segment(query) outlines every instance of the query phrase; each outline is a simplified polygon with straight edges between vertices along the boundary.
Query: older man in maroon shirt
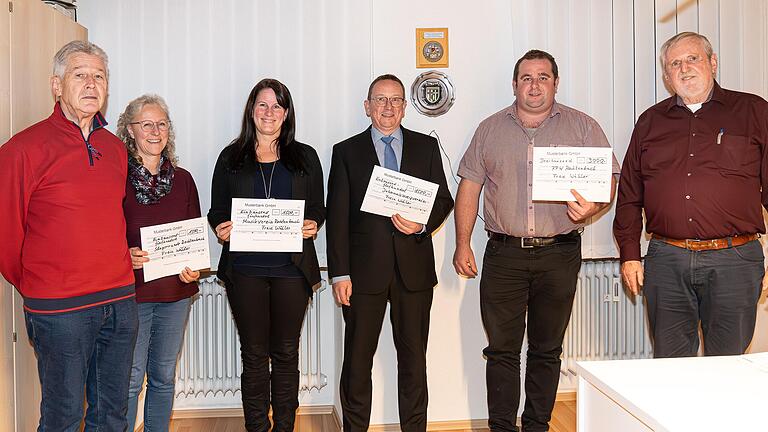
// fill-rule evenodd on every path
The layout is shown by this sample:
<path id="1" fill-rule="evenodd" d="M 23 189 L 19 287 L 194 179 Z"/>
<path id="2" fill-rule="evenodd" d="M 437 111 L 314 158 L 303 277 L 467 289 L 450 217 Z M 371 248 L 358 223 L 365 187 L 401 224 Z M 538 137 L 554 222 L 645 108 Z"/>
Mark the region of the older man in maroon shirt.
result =
<path id="1" fill-rule="evenodd" d="M 727 355 L 743 353 L 751 341 L 764 271 L 762 249 L 756 234 L 766 232 L 761 207 L 768 205 L 768 102 L 758 96 L 722 89 L 714 79 L 718 60 L 705 36 L 686 31 L 671 38 L 660 49 L 665 83 L 676 94 L 646 110 L 637 121 L 623 165 L 614 224 L 614 234 L 620 249 L 622 278 L 631 292 L 636 295 L 642 287 L 645 294 L 656 357 L 696 356 L 699 346 L 699 323 L 702 330 L 705 355 Z M 646 231 L 652 235 L 645 261 L 645 268 L 641 265 L 639 242 L 643 225 L 642 210 L 646 215 Z"/>

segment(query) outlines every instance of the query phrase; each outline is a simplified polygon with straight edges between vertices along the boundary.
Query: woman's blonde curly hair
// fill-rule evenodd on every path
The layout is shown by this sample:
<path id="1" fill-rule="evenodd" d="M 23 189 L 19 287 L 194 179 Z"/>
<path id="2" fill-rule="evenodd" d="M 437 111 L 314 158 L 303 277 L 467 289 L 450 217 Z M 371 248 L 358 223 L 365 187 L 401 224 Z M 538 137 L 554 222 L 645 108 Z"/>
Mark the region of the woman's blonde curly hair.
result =
<path id="1" fill-rule="evenodd" d="M 135 140 L 130 135 L 128 131 L 129 124 L 136 121 L 135 117 L 146 105 L 155 105 L 161 108 L 170 122 L 168 134 L 168 141 L 166 146 L 162 153 L 176 167 L 178 159 L 175 153 L 175 133 L 168 107 L 165 101 L 161 96 L 154 94 L 145 94 L 129 102 L 123 113 L 119 115 L 116 134 L 125 144 L 129 155 L 140 163 L 143 163 L 141 158 L 138 154 Z"/>

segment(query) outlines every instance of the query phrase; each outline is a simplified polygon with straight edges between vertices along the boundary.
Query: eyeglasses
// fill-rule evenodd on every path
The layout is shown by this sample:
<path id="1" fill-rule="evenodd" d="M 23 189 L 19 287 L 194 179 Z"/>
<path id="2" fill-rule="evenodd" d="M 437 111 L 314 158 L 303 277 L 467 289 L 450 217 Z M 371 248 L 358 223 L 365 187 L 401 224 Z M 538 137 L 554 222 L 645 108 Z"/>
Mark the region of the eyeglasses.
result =
<path id="1" fill-rule="evenodd" d="M 688 55 L 685 59 L 681 60 L 679 59 L 672 61 L 668 63 L 668 67 L 675 70 L 681 68 L 683 63 L 685 63 L 690 66 L 694 65 L 702 61 L 703 57 L 696 55 Z"/>
<path id="2" fill-rule="evenodd" d="M 381 96 L 375 96 L 370 99 L 378 106 L 386 106 L 388 101 L 394 107 L 400 107 L 404 105 L 405 100 L 403 97 L 395 96 L 391 97 Z"/>
<path id="3" fill-rule="evenodd" d="M 142 131 L 149 133 L 153 132 L 156 127 L 159 132 L 165 132 L 169 130 L 171 122 L 170 120 L 163 120 L 156 122 L 149 120 L 143 120 L 145 121 L 132 122 L 131 125 L 140 125 Z"/>
<path id="4" fill-rule="evenodd" d="M 257 112 L 263 113 L 269 110 L 276 113 L 280 113 L 286 110 L 285 109 L 285 108 L 278 104 L 275 104 L 270 107 L 267 103 L 263 102 L 257 102 L 255 108 Z"/>

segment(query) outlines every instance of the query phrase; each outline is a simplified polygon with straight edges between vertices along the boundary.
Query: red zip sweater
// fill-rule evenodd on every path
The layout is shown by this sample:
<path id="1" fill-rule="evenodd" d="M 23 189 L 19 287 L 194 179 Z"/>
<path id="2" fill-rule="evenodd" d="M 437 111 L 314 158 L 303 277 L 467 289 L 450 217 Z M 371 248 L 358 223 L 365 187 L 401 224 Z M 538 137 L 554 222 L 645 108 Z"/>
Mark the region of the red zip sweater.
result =
<path id="1" fill-rule="evenodd" d="M 134 297 L 134 279 L 126 239 L 126 227 L 122 208 L 127 170 L 127 154 L 123 143 L 104 127 L 107 123 L 99 113 L 94 117 L 92 130 L 88 137 L 84 137 L 78 125 L 66 118 L 57 103 L 51 116 L 15 135 L 0 150 L 0 272 L 23 295 L 25 310 L 35 313 L 64 313 Z"/>

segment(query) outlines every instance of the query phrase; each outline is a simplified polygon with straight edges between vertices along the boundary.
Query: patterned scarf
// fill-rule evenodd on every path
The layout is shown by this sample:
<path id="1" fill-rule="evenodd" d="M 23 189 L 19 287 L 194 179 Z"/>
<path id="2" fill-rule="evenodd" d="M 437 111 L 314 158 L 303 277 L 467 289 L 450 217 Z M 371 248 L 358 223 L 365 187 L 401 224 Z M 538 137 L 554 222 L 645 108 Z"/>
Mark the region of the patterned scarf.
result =
<path id="1" fill-rule="evenodd" d="M 160 199 L 171 191 L 174 174 L 174 168 L 169 159 L 161 155 L 158 174 L 154 175 L 134 158 L 129 156 L 128 161 L 128 180 L 136 192 L 136 198 L 139 203 L 146 205 L 157 203 Z"/>

